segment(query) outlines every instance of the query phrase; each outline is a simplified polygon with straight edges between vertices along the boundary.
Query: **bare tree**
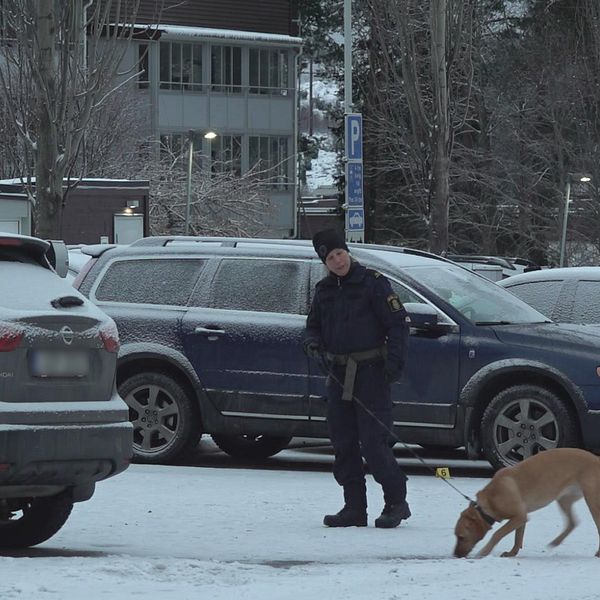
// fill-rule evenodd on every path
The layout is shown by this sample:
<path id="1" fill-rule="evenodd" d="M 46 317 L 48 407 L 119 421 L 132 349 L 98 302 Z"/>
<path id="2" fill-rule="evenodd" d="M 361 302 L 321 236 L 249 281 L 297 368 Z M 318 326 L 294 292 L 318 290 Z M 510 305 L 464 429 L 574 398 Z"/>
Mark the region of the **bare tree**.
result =
<path id="1" fill-rule="evenodd" d="M 35 173 L 35 186 L 28 185 L 27 189 L 34 207 L 35 233 L 43 238 L 60 237 L 62 211 L 68 190 L 63 190 L 63 181 L 77 163 L 84 141 L 87 127 L 94 114 L 102 110 L 110 93 L 136 74 L 119 72 L 125 52 L 135 33 L 131 24 L 135 23 L 139 0 L 107 0 L 90 3 L 79 0 L 59 2 L 52 0 L 4 0 L 3 7 L 5 22 L 5 38 L 1 47 L 0 72 L 0 89 L 3 105 L 18 145 L 24 177 L 31 184 L 31 172 Z"/>
<path id="2" fill-rule="evenodd" d="M 250 237 L 262 235 L 269 237 L 271 233 L 267 224 L 274 213 L 274 206 L 267 191 L 269 172 L 252 169 L 243 174 L 237 173 L 231 161 L 220 162 L 212 161 L 210 170 L 206 168 L 207 160 L 199 153 L 194 153 L 189 202 L 189 227 L 191 235 L 205 235 Z M 188 156 L 185 151 L 173 153 L 163 146 L 159 158 L 152 158 L 157 154 L 151 151 L 144 161 L 130 161 L 130 177 L 150 180 L 150 230 L 152 235 L 180 235 L 184 233 L 188 193 L 189 173 L 187 168 Z"/>
<path id="3" fill-rule="evenodd" d="M 404 190 L 396 189 L 395 198 L 387 194 L 380 198 L 385 210 L 398 203 L 404 214 L 404 220 L 421 221 L 428 238 L 427 246 L 434 252 L 442 252 L 448 248 L 448 222 L 450 163 L 455 129 L 463 124 L 471 108 L 469 101 L 472 75 L 469 70 L 471 3 L 467 0 L 407 0 L 400 2 L 385 0 L 365 0 L 372 39 L 369 43 L 370 75 L 364 92 L 367 97 L 367 129 L 375 147 L 386 150 L 378 152 L 379 164 L 374 167 L 384 179 L 386 172 L 400 172 Z M 388 237 L 401 240 L 404 236 L 399 232 L 389 231 Z M 384 217 L 378 221 L 389 227 L 390 220 Z M 405 200 L 412 197 L 412 203 Z"/>

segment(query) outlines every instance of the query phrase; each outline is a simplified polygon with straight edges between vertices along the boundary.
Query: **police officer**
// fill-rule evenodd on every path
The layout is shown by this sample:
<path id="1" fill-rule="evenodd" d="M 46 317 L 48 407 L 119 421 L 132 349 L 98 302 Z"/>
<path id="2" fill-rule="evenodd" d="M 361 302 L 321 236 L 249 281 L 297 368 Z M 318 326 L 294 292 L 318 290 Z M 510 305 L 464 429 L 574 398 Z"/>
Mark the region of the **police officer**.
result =
<path id="1" fill-rule="evenodd" d="M 310 357 L 325 361 L 328 367 L 327 390 L 328 403 L 327 416 L 329 431 L 335 455 L 333 471 L 335 479 L 343 488 L 345 505 L 338 513 L 324 516 L 324 525 L 332 527 L 367 526 L 367 499 L 363 456 L 374 478 L 383 488 L 384 506 L 382 513 L 375 521 L 375 527 L 392 528 L 411 515 L 406 499 L 406 477 L 396 461 L 389 443 L 392 418 L 390 384 L 401 376 L 408 338 L 408 328 L 406 312 L 385 276 L 361 265 L 351 257 L 343 237 L 331 228 L 317 233 L 313 239 L 314 248 L 329 271 L 329 275 L 317 283 L 315 295 L 307 320 L 304 350 Z"/>

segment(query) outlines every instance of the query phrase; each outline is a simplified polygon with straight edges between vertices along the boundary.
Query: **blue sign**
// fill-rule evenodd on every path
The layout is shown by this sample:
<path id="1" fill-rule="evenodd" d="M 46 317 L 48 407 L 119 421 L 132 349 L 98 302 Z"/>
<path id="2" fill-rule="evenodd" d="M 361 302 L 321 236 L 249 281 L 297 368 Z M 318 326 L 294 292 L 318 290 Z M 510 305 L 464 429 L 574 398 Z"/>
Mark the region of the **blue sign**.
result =
<path id="1" fill-rule="evenodd" d="M 364 208 L 354 208 L 347 211 L 347 229 L 350 231 L 360 231 L 364 230 Z"/>
<path id="2" fill-rule="evenodd" d="M 358 113 L 345 115 L 345 138 L 346 160 L 362 160 L 362 115 Z"/>
<path id="3" fill-rule="evenodd" d="M 347 195 L 346 200 L 348 207 L 358 207 L 362 208 L 364 206 L 363 185 L 363 162 L 348 162 L 346 172 L 346 185 Z"/>

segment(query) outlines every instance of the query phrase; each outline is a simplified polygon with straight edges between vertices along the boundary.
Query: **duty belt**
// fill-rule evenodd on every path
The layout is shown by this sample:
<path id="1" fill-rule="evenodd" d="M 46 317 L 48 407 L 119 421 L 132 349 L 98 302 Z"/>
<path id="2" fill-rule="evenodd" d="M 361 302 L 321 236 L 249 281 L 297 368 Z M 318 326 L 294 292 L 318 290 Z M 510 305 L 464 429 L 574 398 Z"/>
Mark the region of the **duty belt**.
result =
<path id="1" fill-rule="evenodd" d="M 386 354 L 386 347 L 382 346 L 374 349 L 346 354 L 338 354 L 326 353 L 325 355 L 330 364 L 346 366 L 343 389 L 342 399 L 348 401 L 352 400 L 357 369 L 359 363 L 379 358 L 385 358 Z"/>

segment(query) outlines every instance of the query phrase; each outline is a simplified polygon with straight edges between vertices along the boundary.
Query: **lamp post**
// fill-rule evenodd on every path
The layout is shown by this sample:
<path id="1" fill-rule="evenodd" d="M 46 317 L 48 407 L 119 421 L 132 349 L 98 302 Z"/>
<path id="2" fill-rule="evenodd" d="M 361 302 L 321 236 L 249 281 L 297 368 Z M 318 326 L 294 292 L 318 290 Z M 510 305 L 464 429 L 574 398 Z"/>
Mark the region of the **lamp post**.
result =
<path id="1" fill-rule="evenodd" d="M 187 181 L 187 194 L 186 199 L 185 222 L 184 235 L 189 235 L 191 200 L 192 175 L 193 163 L 194 141 L 198 132 L 191 130 L 189 132 L 189 145 Z M 202 136 L 206 139 L 211 140 L 217 137 L 217 134 L 213 131 L 208 131 Z"/>
<path id="2" fill-rule="evenodd" d="M 562 223 L 562 228 L 560 244 L 560 255 L 559 266 L 561 267 L 565 266 L 565 259 L 566 241 L 567 227 L 571 190 L 571 186 L 573 179 L 573 175 L 569 172 L 567 175 L 565 190 L 565 196 L 564 211 Z M 581 175 L 577 177 L 578 182 L 586 183 L 591 181 L 591 177 L 585 175 Z"/>

